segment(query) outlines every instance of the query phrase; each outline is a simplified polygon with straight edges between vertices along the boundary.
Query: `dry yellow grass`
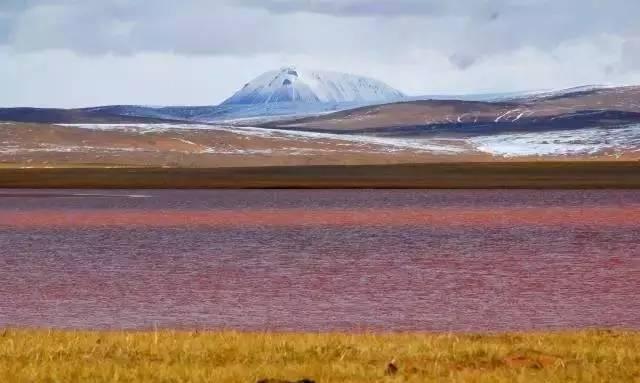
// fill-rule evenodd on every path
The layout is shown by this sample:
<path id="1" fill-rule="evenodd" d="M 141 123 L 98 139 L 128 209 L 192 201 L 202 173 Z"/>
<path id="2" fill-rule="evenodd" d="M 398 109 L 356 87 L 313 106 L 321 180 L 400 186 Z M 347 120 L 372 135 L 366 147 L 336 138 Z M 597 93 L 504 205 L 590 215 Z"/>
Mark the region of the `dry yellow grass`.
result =
<path id="1" fill-rule="evenodd" d="M 266 378 L 296 381 L 305 377 L 319 383 L 340 382 L 640 382 L 640 332 L 593 331 L 565 333 L 502 334 L 492 335 L 406 334 L 292 334 L 217 332 L 86 332 L 62 331 L 0 330 L 0 382 L 217 382 L 254 382 Z M 395 359 L 398 370 L 395 374 L 385 375 L 386 364 Z"/>

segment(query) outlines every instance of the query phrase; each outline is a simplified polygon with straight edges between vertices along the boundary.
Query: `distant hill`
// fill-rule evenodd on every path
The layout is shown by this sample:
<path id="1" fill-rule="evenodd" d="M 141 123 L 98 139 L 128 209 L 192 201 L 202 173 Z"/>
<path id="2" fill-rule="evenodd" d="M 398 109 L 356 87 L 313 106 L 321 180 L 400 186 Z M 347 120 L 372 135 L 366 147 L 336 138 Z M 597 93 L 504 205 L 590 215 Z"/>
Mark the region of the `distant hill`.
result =
<path id="1" fill-rule="evenodd" d="M 439 98 L 435 99 L 398 98 L 401 94 L 366 81 L 371 87 L 353 88 L 351 93 L 343 92 L 328 96 L 316 87 L 309 103 L 298 98 L 294 101 L 286 101 L 280 96 L 276 97 L 281 101 L 243 104 L 241 98 L 248 95 L 248 89 L 257 89 L 254 83 L 219 106 L 180 106 L 154 107 L 130 105 L 119 105 L 72 109 L 36 108 L 0 108 L 0 121 L 44 123 L 212 123 L 225 123 L 287 129 L 339 132 L 377 132 L 384 134 L 414 135 L 433 134 L 443 131 L 465 133 L 475 133 L 535 129 L 571 129 L 584 127 L 615 126 L 640 123 L 640 87 L 605 87 L 589 86 L 551 92 L 533 92 L 482 98 L 474 97 L 454 99 Z M 315 102 L 315 99 L 327 99 L 360 99 L 356 101 Z M 277 72 L 274 79 L 289 78 L 295 74 Z M 394 102 L 374 101 L 376 95 L 390 97 Z M 372 92 L 366 98 L 364 89 L 368 89 Z"/>
<path id="2" fill-rule="evenodd" d="M 88 108 L 72 109 L 39 108 L 19 107 L 17 108 L 0 108 L 0 121 L 24 122 L 37 123 L 157 123 L 170 121 L 172 118 L 164 118 L 151 116 L 141 112 L 139 115 L 121 113 L 120 107 Z"/>
<path id="3" fill-rule="evenodd" d="M 268 104 L 286 102 L 309 103 L 385 103 L 401 100 L 405 97 L 403 93 L 378 80 L 366 77 L 350 74 L 336 72 L 298 69 L 294 67 L 286 67 L 278 70 L 266 72 L 248 83 L 221 105 L 243 105 Z"/>
<path id="4" fill-rule="evenodd" d="M 335 132 L 363 132 L 394 135 L 436 135 L 441 133 L 482 134 L 510 131 L 573 129 L 589 127 L 608 127 L 640 124 L 640 86 L 629 87 L 587 88 L 576 88 L 572 90 L 535 94 L 499 101 L 425 100 L 402 102 L 357 108 L 330 114 L 273 122 L 262 126 L 273 128 Z"/>

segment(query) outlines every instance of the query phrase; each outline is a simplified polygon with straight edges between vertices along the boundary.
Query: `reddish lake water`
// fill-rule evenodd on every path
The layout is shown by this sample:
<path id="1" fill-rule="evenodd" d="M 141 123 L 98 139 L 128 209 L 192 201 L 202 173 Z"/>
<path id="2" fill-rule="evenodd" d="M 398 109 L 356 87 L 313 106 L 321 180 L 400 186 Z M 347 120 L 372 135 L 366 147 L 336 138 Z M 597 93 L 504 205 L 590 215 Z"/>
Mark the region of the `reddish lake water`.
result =
<path id="1" fill-rule="evenodd" d="M 126 191 L 0 190 L 0 326 L 80 328 L 138 328 L 163 327 L 262 330 L 401 330 L 456 331 L 552 329 L 598 327 L 640 328 L 640 191 L 375 191 L 371 190 L 295 191 Z"/>

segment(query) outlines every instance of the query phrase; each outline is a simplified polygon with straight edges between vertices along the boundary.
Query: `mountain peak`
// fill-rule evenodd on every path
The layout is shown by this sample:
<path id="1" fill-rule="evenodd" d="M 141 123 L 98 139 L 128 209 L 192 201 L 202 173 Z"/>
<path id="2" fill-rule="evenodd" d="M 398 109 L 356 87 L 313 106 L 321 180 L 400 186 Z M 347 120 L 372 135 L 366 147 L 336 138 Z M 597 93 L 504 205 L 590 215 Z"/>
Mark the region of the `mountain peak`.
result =
<path id="1" fill-rule="evenodd" d="M 258 104 L 284 102 L 318 103 L 365 102 L 390 102 L 405 98 L 401 92 L 378 80 L 362 76 L 338 72 L 300 69 L 294 66 L 288 66 L 264 73 L 248 83 L 231 97 L 222 104 Z"/>

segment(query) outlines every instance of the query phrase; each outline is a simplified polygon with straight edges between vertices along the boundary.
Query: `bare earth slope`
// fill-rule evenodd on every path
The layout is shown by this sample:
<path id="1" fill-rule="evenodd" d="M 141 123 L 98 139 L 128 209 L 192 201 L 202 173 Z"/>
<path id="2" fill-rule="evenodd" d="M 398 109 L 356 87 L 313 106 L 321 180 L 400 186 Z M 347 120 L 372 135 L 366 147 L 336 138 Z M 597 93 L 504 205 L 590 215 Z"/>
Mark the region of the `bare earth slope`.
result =
<path id="1" fill-rule="evenodd" d="M 0 129 L 0 166 L 26 166 L 30 167 L 53 166 L 128 166 L 214 167 L 289 165 L 418 163 L 423 162 L 466 160 L 492 160 L 489 154 L 476 152 L 462 153 L 455 158 L 451 156 L 442 157 L 442 152 L 434 152 L 403 141 L 391 143 L 362 140 L 358 137 L 347 137 L 324 135 L 310 137 L 263 131 L 259 129 L 237 129 L 226 127 L 194 125 L 143 124 L 62 126 L 46 124 L 1 124 Z"/>
<path id="2" fill-rule="evenodd" d="M 535 160 L 603 160 L 612 161 L 640 159 L 640 129 L 625 128 L 605 130 L 585 129 L 567 134 L 563 132 L 548 132 L 541 135 L 492 135 L 467 138 L 433 137 L 379 137 L 374 135 L 338 134 L 256 128 L 204 125 L 142 124 L 65 126 L 45 124 L 12 124 L 0 124 L 0 167 L 85 166 L 139 166 L 206 167 L 386 164 L 448 162 L 522 161 Z"/>
<path id="3" fill-rule="evenodd" d="M 408 128 L 413 128 L 414 134 L 421 133 L 429 134 L 447 132 L 472 134 L 502 131 L 519 131 L 527 129 L 546 130 L 557 128 L 579 128 L 591 126 L 612 126 L 617 124 L 640 123 L 640 86 L 607 88 L 575 93 L 554 97 L 516 99 L 509 102 L 488 102 L 445 100 L 432 100 L 405 102 L 366 107 L 320 116 L 278 122 L 266 125 L 270 127 L 333 131 L 377 131 L 392 134 L 409 134 Z"/>

